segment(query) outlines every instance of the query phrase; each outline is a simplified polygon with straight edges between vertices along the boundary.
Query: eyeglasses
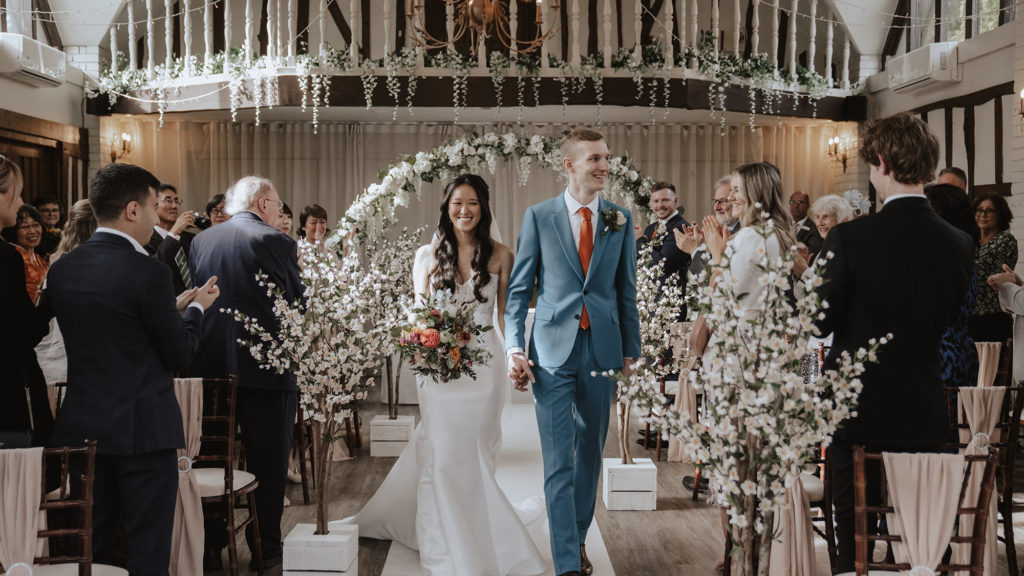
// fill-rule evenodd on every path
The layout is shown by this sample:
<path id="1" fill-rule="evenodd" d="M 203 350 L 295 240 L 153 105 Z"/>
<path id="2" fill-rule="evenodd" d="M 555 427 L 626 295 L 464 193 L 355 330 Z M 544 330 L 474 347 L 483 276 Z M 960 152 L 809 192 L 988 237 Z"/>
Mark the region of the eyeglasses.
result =
<path id="1" fill-rule="evenodd" d="M 42 230 L 42 225 L 38 222 L 34 222 L 32 223 L 22 224 L 17 226 L 17 230 L 21 231 L 26 230 L 31 230 L 35 229 Z"/>
<path id="2" fill-rule="evenodd" d="M 804 200 L 790 200 L 789 203 L 792 206 L 797 205 L 808 204 L 808 201 Z"/>
<path id="3" fill-rule="evenodd" d="M 719 199 L 715 198 L 717 199 L 713 199 L 713 204 L 716 206 L 723 204 L 727 204 L 731 203 L 729 199 L 730 198 L 725 198 Z"/>
<path id="4" fill-rule="evenodd" d="M 268 201 L 266 202 L 276 203 L 278 210 L 282 210 L 285 203 L 281 200 L 273 200 L 268 198 L 264 198 L 262 199 Z"/>
<path id="5" fill-rule="evenodd" d="M 219 216 L 224 214 L 224 210 L 219 208 L 215 208 L 209 211 L 210 216 Z"/>
<path id="6" fill-rule="evenodd" d="M 47 208 L 45 209 L 39 209 L 38 211 L 42 214 L 59 214 L 60 211 L 59 208 Z"/>
<path id="7" fill-rule="evenodd" d="M 164 203 L 176 205 L 182 205 L 182 201 L 178 198 L 172 198 L 168 197 L 163 199 L 161 202 Z"/>
<path id="8" fill-rule="evenodd" d="M 998 212 L 994 209 L 988 208 L 981 209 L 983 208 L 979 208 L 974 212 L 978 215 L 990 216 L 995 214 Z"/>

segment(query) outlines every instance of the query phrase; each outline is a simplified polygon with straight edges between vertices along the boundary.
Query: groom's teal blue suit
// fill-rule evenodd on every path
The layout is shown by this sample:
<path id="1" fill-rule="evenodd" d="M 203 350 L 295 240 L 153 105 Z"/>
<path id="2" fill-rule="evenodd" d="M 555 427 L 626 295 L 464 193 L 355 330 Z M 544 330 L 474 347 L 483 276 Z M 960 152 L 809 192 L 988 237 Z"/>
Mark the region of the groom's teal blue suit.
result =
<path id="1" fill-rule="evenodd" d="M 528 350 L 528 356 L 535 364 L 534 397 L 544 460 L 545 492 L 556 575 L 580 569 L 580 551 L 593 517 L 604 444 L 615 387 L 608 379 L 590 373 L 622 368 L 624 359 L 641 357 L 638 313 L 636 303 L 635 254 L 631 213 L 601 198 L 598 212 L 591 216 L 596 235 L 588 271 L 584 276 L 564 194 L 527 209 L 517 244 L 517 254 L 509 282 L 506 309 L 506 347 Z M 526 316 L 536 284 L 537 296 L 532 336 L 527 349 L 524 333 Z M 627 216 L 621 227 L 604 221 L 606 209 Z M 580 329 L 580 318 L 585 304 L 590 320 L 589 330 Z"/>

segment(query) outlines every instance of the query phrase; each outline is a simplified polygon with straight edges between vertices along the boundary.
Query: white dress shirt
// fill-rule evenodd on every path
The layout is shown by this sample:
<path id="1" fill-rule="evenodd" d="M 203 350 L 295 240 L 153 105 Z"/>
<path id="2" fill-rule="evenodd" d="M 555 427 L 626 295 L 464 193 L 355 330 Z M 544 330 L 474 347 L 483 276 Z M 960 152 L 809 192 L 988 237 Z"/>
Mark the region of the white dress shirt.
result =
<path id="1" fill-rule="evenodd" d="M 920 198 L 926 197 L 922 194 L 896 194 L 886 198 L 883 204 L 883 206 L 887 204 L 891 201 L 898 199 L 915 197 Z"/>
<path id="2" fill-rule="evenodd" d="M 96 229 L 96 232 L 101 232 L 116 235 L 128 240 L 136 251 L 145 256 L 150 257 L 148 253 L 139 242 L 129 235 L 119 230 L 101 226 Z M 196 307 L 201 313 L 205 313 L 205 308 L 200 304 L 196 302 L 191 302 L 188 307 Z"/>
<path id="3" fill-rule="evenodd" d="M 163 228 L 158 225 L 155 225 L 154 228 L 156 232 L 160 235 L 162 239 L 166 239 L 169 236 L 175 239 L 180 241 L 180 237 Z"/>
<path id="4" fill-rule="evenodd" d="M 668 221 L 675 217 L 678 213 L 678 210 L 675 210 L 668 218 L 664 219 L 659 219 L 658 221 L 660 225 L 663 225 L 667 227 L 667 225 Z"/>
<path id="5" fill-rule="evenodd" d="M 563 194 L 569 215 L 570 223 L 575 244 L 578 250 L 580 243 L 580 232 L 582 224 L 582 216 L 578 210 L 584 206 L 569 193 L 567 188 Z M 595 198 L 585 206 L 591 210 L 592 246 L 598 232 L 599 208 L 599 199 L 596 195 Z"/>

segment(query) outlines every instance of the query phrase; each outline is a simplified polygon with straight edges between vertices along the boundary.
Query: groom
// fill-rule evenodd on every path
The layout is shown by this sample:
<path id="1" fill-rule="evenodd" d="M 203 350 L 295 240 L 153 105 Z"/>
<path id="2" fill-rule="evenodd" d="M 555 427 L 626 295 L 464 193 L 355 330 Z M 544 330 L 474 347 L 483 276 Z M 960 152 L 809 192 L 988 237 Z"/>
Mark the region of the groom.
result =
<path id="1" fill-rule="evenodd" d="M 591 373 L 621 369 L 629 372 L 632 359 L 641 356 L 635 273 L 636 261 L 631 213 L 597 196 L 608 179 L 610 154 L 601 132 L 578 128 L 561 141 L 562 164 L 568 176 L 568 188 L 559 196 L 529 208 L 525 214 L 507 294 L 506 315 L 508 374 L 519 391 L 532 382 L 544 461 L 545 492 L 555 573 L 562 575 L 592 574 L 592 567 L 586 557 L 584 543 L 594 512 L 598 480 L 615 387 L 609 379 Z M 537 296 L 532 337 L 526 352 L 525 321 L 535 286 Z"/>

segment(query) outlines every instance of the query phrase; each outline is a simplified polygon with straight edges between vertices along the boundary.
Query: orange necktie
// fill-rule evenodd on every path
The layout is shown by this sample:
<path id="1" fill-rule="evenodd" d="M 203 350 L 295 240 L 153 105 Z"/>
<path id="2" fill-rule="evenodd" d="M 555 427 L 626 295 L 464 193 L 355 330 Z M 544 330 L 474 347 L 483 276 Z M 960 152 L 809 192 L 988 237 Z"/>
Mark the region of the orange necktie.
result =
<path id="1" fill-rule="evenodd" d="M 585 278 L 587 274 L 593 250 L 593 243 L 594 239 L 593 230 L 593 226 L 591 220 L 591 210 L 586 207 L 582 207 L 578 210 L 582 218 L 578 251 L 583 272 Z M 589 329 L 590 323 L 589 316 L 585 305 L 584 305 L 580 321 L 580 327 L 585 330 Z"/>

